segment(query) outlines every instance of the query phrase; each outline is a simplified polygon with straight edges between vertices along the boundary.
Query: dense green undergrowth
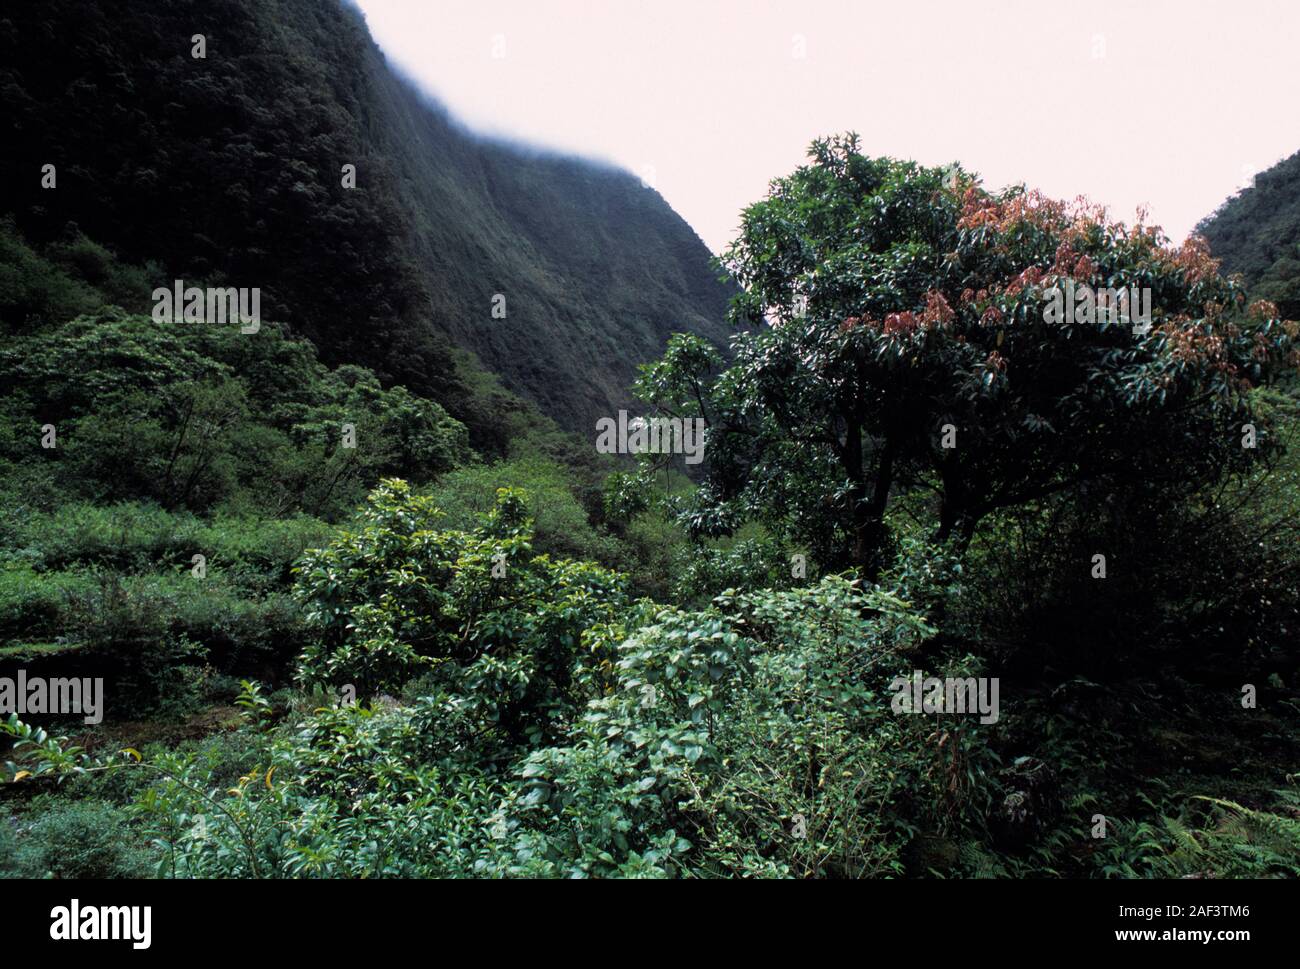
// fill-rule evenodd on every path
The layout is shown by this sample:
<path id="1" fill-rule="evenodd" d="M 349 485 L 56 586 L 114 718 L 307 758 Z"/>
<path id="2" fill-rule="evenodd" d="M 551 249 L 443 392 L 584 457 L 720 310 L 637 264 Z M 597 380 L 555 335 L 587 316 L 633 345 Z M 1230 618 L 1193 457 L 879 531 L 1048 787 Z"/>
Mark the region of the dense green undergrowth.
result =
<path id="1" fill-rule="evenodd" d="M 1233 688 L 1182 679 L 1005 683 L 1003 716 L 989 728 L 958 717 L 901 716 L 891 707 L 891 680 L 911 670 L 977 677 L 987 661 L 949 648 L 934 652 L 933 605 L 970 589 L 957 563 L 937 549 L 915 544 L 875 586 L 833 575 L 789 590 L 728 591 L 696 610 L 631 600 L 616 573 L 535 552 L 520 496 L 506 489 L 471 530 L 446 529 L 432 500 L 393 480 L 371 495 L 363 514 L 298 569 L 295 591 L 317 636 L 300 661 L 298 687 L 269 698 L 253 683 L 240 688 L 241 720 L 208 738 L 124 754 L 101 742 L 93 756 L 10 723 L 21 740 L 12 772 L 40 795 L 21 807 L 0 861 L 9 873 L 137 875 L 147 863 L 159 873 L 185 877 L 574 876 L 1005 876 L 1296 875 L 1295 780 L 1283 768 L 1300 754 L 1296 691 L 1266 683 L 1258 709 L 1243 710 Z M 1092 836 L 1101 815 L 1107 837 Z"/>

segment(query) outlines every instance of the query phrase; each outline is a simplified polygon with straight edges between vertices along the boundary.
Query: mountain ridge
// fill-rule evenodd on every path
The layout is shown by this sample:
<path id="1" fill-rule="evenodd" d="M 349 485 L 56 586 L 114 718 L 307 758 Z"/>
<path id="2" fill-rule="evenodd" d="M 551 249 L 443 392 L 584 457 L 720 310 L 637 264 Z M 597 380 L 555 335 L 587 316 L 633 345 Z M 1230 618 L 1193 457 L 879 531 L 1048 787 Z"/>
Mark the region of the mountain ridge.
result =
<path id="1" fill-rule="evenodd" d="M 718 281 L 707 246 L 658 194 L 609 164 L 473 133 L 442 104 L 393 65 L 370 36 L 361 11 L 343 2 L 217 0 L 155 7 L 53 1 L 6 11 L 0 22 L 0 89 L 6 93 L 2 128 L 15 150 L 0 161 L 0 175 L 14 191 L 1 209 L 38 245 L 80 230 L 127 261 L 152 267 L 163 286 L 175 277 L 262 288 L 264 312 L 311 338 L 329 364 L 356 362 L 445 405 L 483 439 L 493 437 L 497 401 L 473 400 L 481 366 L 570 431 L 588 434 L 596 418 L 628 405 L 638 364 L 657 358 L 671 332 L 688 330 L 725 345 L 729 287 Z M 41 165 L 58 169 L 57 191 L 40 189 Z M 356 165 L 356 188 L 341 186 L 342 165 Z M 43 117 L 50 113 L 77 121 L 52 132 Z M 205 58 L 193 57 L 195 35 L 204 35 Z M 506 318 L 492 316 L 503 295 Z"/>
<path id="2" fill-rule="evenodd" d="M 1208 240 L 1213 255 L 1221 260 L 1223 272 L 1241 274 L 1255 296 L 1273 301 L 1283 318 L 1300 318 L 1300 151 L 1255 176 L 1253 184 L 1228 199 L 1197 225 L 1196 231 Z"/>

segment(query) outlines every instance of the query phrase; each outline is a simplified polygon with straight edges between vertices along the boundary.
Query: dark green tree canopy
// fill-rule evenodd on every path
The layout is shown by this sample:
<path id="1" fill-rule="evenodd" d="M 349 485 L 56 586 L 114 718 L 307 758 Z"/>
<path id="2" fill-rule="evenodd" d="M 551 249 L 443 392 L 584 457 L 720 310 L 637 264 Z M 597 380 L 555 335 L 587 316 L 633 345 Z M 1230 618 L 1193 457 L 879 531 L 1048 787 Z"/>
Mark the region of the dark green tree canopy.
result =
<path id="1" fill-rule="evenodd" d="M 932 492 L 935 535 L 968 541 L 980 520 L 995 510 L 1081 487 L 1189 490 L 1269 453 L 1266 429 L 1258 429 L 1258 447 L 1242 447 L 1243 425 L 1253 423 L 1249 391 L 1295 360 L 1296 323 L 1281 321 L 1270 304 L 1248 306 L 1239 285 L 1221 278 L 1200 239 L 1174 249 L 1158 229 L 1117 224 L 1086 202 L 1060 203 L 1019 187 L 991 195 L 957 166 L 944 170 L 862 156 L 852 135 L 813 143 L 810 164 L 773 183 L 768 197 L 745 210 L 740 235 L 723 259 L 743 291 L 733 305 L 734 320 L 750 328 L 735 340 L 735 363 L 724 370 L 702 341 L 680 336 L 660 362 L 644 369 L 639 392 L 666 412 L 708 419 L 709 477 L 687 519 L 696 534 L 721 534 L 754 517 L 810 548 L 828 565 L 877 569 L 888 542 L 884 522 L 891 498 L 912 491 Z M 1084 295 L 1109 288 L 1133 294 L 1133 305 L 1088 303 Z"/>

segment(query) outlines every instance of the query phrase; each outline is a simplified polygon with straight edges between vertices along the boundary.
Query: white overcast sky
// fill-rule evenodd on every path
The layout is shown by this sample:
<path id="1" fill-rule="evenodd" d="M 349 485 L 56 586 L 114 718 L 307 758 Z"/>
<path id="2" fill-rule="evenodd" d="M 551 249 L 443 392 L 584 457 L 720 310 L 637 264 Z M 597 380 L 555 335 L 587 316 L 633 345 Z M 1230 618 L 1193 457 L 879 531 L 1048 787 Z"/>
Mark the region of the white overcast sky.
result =
<path id="1" fill-rule="evenodd" d="M 716 252 L 731 240 L 741 208 L 764 195 L 768 181 L 800 165 L 812 137 L 856 129 L 867 151 L 941 165 L 957 159 L 995 188 L 1022 181 L 1060 198 L 1085 194 L 1127 221 L 1142 203 L 1177 241 L 1250 176 L 1300 149 L 1300 3 L 1295 0 L 1128 0 L 987 0 L 653 0 L 357 0 L 385 54 L 472 128 L 616 163 L 646 177 Z"/>

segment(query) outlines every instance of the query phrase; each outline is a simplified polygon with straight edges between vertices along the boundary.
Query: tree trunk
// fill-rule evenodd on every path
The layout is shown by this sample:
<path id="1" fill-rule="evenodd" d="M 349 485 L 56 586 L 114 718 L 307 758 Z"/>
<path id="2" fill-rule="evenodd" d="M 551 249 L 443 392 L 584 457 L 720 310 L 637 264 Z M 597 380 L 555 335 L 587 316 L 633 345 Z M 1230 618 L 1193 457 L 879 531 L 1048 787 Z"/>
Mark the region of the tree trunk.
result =
<path id="1" fill-rule="evenodd" d="M 867 580 L 875 580 L 882 567 L 881 555 L 884 535 L 884 517 L 893 480 L 896 445 L 888 438 L 881 449 L 873 485 L 869 496 L 864 471 L 860 427 L 851 425 L 845 455 L 850 477 L 854 484 L 851 492 L 853 521 L 853 563 Z"/>

